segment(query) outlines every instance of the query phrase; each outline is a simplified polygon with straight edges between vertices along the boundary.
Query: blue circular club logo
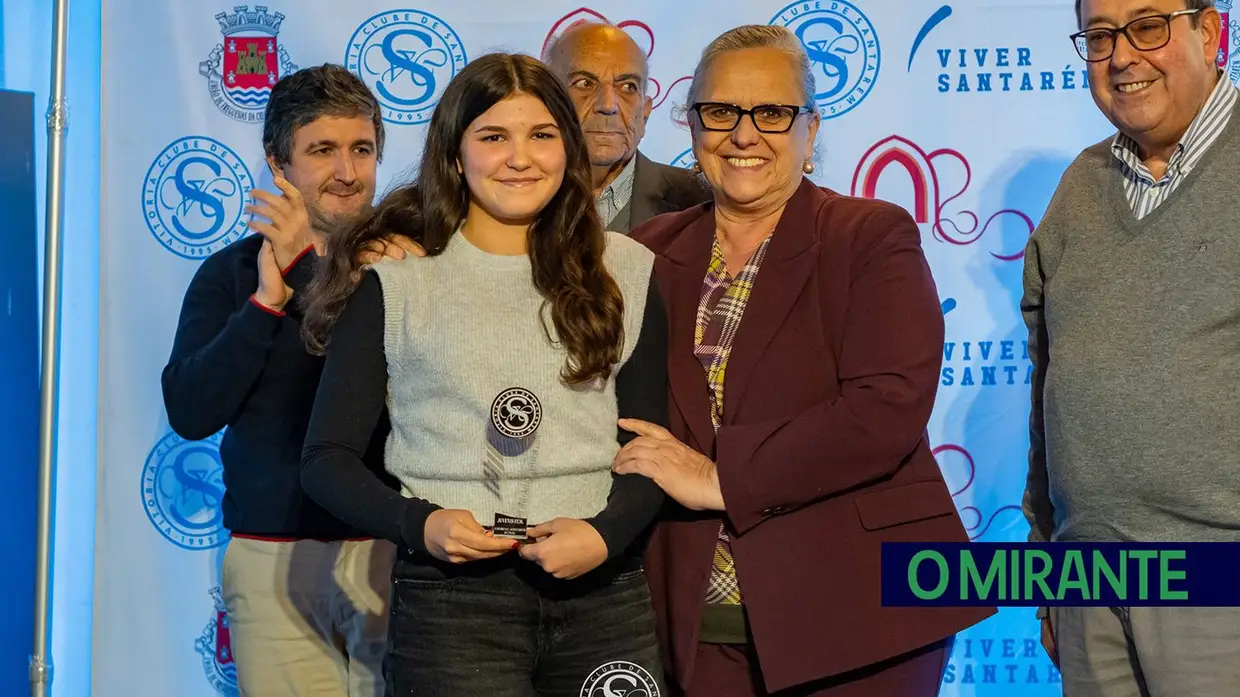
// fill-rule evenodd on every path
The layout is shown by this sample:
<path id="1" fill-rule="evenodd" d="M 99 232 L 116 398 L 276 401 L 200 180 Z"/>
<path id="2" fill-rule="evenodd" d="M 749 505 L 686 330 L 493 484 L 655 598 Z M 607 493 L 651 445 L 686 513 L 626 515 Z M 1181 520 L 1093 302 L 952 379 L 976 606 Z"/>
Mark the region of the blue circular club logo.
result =
<path id="1" fill-rule="evenodd" d="M 202 136 L 187 136 L 174 141 L 161 151 L 149 168 L 143 181 L 142 208 L 145 221 L 154 237 L 170 251 L 185 258 L 202 259 L 245 236 L 248 230 L 248 216 L 244 216 L 245 198 L 254 185 L 250 170 L 235 151 L 217 140 Z"/>
<path id="2" fill-rule="evenodd" d="M 451 26 L 434 15 L 418 10 L 407 9 L 382 12 L 364 21 L 353 34 L 346 49 L 345 66 L 360 77 L 375 93 L 380 103 L 385 121 L 396 124 L 419 124 L 428 122 L 447 84 L 468 63 L 463 43 Z"/>
<path id="3" fill-rule="evenodd" d="M 203 550 L 219 547 L 227 542 L 228 536 L 224 527 L 221 506 L 225 492 L 219 447 L 223 431 L 201 441 L 187 441 L 172 432 L 160 440 L 148 455 L 142 471 L 142 500 L 150 522 L 167 540 L 184 549 Z"/>
<path id="4" fill-rule="evenodd" d="M 696 162 L 692 148 L 689 148 L 677 155 L 668 165 L 685 169 L 691 169 Z"/>
<path id="5" fill-rule="evenodd" d="M 808 55 L 816 82 L 815 100 L 825 118 L 834 118 L 850 111 L 868 96 L 878 76 L 881 56 L 878 37 L 873 24 L 854 4 L 845 0 L 804 0 L 787 5 L 768 24 L 786 26 L 800 39 Z"/>

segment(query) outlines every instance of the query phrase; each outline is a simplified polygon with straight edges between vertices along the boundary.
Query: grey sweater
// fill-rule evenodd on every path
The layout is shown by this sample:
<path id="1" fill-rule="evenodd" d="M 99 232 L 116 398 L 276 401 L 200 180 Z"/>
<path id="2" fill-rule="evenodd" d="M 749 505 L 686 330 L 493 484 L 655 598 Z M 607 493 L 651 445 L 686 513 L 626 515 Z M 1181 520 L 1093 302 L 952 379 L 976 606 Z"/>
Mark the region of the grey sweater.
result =
<path id="1" fill-rule="evenodd" d="M 609 380 L 569 387 L 558 379 L 568 354 L 554 339 L 554 327 L 533 284 L 529 258 L 486 254 L 457 233 L 438 257 L 381 262 L 364 278 L 335 327 L 306 440 L 301 479 L 305 491 L 328 511 L 365 533 L 387 539 L 413 551 L 425 551 L 425 519 L 439 508 L 466 509 L 483 525 L 492 524 L 495 514 L 524 517 L 533 525 L 561 516 L 588 520 L 600 533 L 611 557 L 638 554 L 644 534 L 665 499 L 657 485 L 643 475 L 612 475 L 611 467 L 616 451 L 634 435 L 617 429 L 618 416 L 667 425 L 667 319 L 652 273 L 653 253 L 622 235 L 609 233 L 604 262 L 624 297 L 624 343 L 621 358 Z M 384 457 L 387 470 L 399 479 L 402 493 L 386 489 L 360 458 L 386 406 L 392 426 Z"/>
<path id="2" fill-rule="evenodd" d="M 1135 218 L 1125 197 L 1122 176 L 1107 139 L 1083 151 L 1066 172 L 1048 209 L 1026 249 L 1022 312 L 1029 331 L 1029 350 L 1034 363 L 1029 470 L 1023 507 L 1032 527 L 1030 541 L 1240 541 L 1240 231 L 1235 183 L 1240 180 L 1240 119 L 1234 119 L 1175 193 L 1142 221 Z"/>
<path id="3" fill-rule="evenodd" d="M 496 513 L 527 518 L 534 524 L 560 516 L 585 519 L 604 509 L 612 482 L 611 465 L 617 452 L 615 376 L 602 385 L 567 387 L 558 378 L 568 355 L 546 332 L 555 330 L 543 299 L 532 283 L 529 256 L 496 256 L 475 248 L 460 232 L 451 238 L 443 254 L 432 259 L 390 260 L 374 265 L 382 283 L 385 318 L 384 348 L 388 365 L 388 402 L 393 428 L 386 447 L 387 470 L 398 478 L 406 495 L 431 501 L 446 508 L 470 510 L 481 524 L 490 524 Z M 616 233 L 609 233 L 605 262 L 625 298 L 624 344 L 619 369 L 627 362 L 640 335 L 654 255 L 642 245 Z M 529 415 L 514 413 L 508 434 L 498 430 L 496 410 L 505 410 L 503 394 L 510 390 L 511 404 L 520 409 L 523 393 L 533 394 Z"/>

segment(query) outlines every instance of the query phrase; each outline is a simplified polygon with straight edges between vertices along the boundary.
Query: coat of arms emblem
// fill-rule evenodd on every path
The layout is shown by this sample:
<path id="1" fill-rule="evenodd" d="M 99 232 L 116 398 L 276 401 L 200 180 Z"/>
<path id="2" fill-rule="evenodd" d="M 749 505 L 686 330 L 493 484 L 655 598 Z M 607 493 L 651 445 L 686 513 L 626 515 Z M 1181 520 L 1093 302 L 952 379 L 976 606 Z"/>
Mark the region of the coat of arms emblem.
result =
<path id="1" fill-rule="evenodd" d="M 233 659 L 227 613 L 221 594 L 221 589 L 217 587 L 210 590 L 214 605 L 214 613 L 203 632 L 195 641 L 195 651 L 201 656 L 205 673 L 208 680 L 218 693 L 224 697 L 237 697 L 239 694 L 235 664 Z"/>
<path id="2" fill-rule="evenodd" d="M 249 123 L 262 122 L 271 90 L 280 77 L 296 71 L 299 67 L 291 62 L 285 49 L 278 42 L 278 31 L 285 16 L 278 12 L 271 13 L 266 6 L 255 5 L 253 11 L 247 6 L 236 6 L 233 13 L 222 12 L 214 16 L 221 27 L 223 41 L 214 48 L 206 61 L 200 62 L 199 73 L 207 78 L 211 97 L 219 109 L 232 118 Z"/>

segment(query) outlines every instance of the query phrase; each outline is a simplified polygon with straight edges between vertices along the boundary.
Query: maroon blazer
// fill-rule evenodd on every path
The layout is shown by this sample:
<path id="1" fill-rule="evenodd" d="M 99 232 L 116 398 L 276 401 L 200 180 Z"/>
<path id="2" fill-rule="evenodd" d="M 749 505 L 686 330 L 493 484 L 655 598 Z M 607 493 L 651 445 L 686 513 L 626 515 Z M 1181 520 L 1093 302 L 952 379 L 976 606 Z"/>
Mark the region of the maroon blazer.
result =
<path id="1" fill-rule="evenodd" d="M 943 639 L 995 613 L 991 608 L 882 608 L 880 601 L 880 544 L 885 541 L 964 542 L 968 539 L 927 440 L 926 429 L 938 386 L 944 331 L 941 309 L 916 224 L 904 210 L 885 202 L 843 196 L 803 180 L 781 217 L 757 278 L 731 353 L 725 379 L 725 409 L 717 436 L 713 430 L 705 371 L 693 352 L 695 319 L 715 232 L 712 203 L 657 217 L 638 227 L 631 235 L 657 253 L 655 269 L 669 312 L 670 429 L 681 441 L 716 460 L 733 540 L 732 547 L 758 659 L 769 692 L 866 666 Z M 719 522 L 718 513 L 695 513 L 674 505 L 656 528 L 648 547 L 646 568 L 670 675 L 685 689 L 693 670 L 701 614 Z"/>

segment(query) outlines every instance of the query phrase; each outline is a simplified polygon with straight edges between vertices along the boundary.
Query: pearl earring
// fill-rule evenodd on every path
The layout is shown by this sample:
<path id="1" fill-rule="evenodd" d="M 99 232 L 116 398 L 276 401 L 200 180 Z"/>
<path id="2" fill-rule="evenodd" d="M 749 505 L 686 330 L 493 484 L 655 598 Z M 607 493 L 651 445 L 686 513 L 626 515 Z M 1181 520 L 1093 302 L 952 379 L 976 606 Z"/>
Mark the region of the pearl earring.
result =
<path id="1" fill-rule="evenodd" d="M 806 161 L 803 166 L 803 170 L 805 174 L 811 174 L 814 172 L 815 168 L 813 163 L 809 161 Z"/>

